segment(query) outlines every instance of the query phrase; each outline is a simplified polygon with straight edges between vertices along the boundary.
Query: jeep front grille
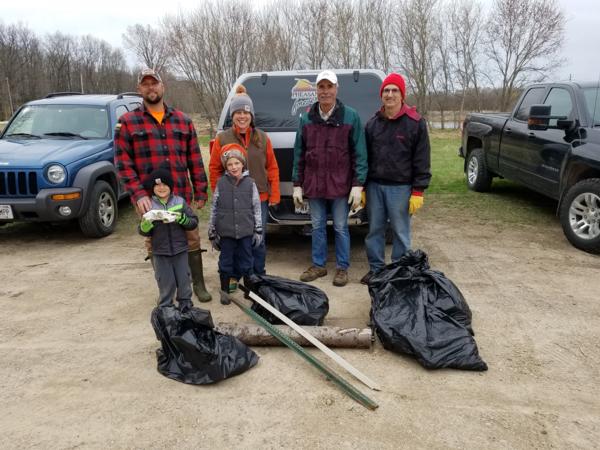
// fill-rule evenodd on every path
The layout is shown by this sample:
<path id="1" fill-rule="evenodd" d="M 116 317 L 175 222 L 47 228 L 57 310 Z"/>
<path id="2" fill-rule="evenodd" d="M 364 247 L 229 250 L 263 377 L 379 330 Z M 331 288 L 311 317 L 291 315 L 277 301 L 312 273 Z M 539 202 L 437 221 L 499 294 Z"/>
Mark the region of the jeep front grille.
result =
<path id="1" fill-rule="evenodd" d="M 38 193 L 37 176 L 37 172 L 19 171 L 0 171 L 0 195 L 5 197 L 9 196 L 26 197 L 34 196 Z"/>

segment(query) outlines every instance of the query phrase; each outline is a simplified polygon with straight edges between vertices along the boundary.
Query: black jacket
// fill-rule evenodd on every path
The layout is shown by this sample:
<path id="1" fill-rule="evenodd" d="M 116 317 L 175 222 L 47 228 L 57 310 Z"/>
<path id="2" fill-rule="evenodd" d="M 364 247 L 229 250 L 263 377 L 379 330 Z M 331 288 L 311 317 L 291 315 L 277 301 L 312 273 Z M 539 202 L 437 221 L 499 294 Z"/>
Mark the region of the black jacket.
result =
<path id="1" fill-rule="evenodd" d="M 173 212 L 182 212 L 190 219 L 184 226 L 176 222 L 166 223 L 159 221 L 153 221 L 153 228 L 147 232 L 143 232 L 138 225 L 138 232 L 144 236 L 151 236 L 152 249 L 153 255 L 170 256 L 174 256 L 188 250 L 188 242 L 186 234 L 186 230 L 192 230 L 198 226 L 198 217 L 188 205 L 182 197 L 171 195 L 166 205 L 159 201 L 156 197 L 152 197 L 152 209 L 158 209 L 167 210 Z"/>
<path id="2" fill-rule="evenodd" d="M 409 184 L 416 190 L 423 190 L 427 188 L 431 179 L 430 158 L 430 146 L 426 122 L 415 110 L 404 105 L 396 118 L 389 119 L 379 110 L 366 124 L 366 137 L 369 165 L 367 180 L 385 184 Z"/>

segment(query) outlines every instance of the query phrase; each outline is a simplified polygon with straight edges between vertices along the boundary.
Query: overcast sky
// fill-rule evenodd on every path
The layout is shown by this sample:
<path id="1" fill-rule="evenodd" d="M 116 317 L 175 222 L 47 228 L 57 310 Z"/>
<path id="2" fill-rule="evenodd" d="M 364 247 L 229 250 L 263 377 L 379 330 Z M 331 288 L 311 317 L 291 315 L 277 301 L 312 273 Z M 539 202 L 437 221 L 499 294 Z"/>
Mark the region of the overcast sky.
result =
<path id="1" fill-rule="evenodd" d="M 202 0 L 144 0 L 140 1 L 106 0 L 91 3 L 72 0 L 39 1 L 25 0 L 3 0 L 0 18 L 5 25 L 15 23 L 20 21 L 41 36 L 45 34 L 60 31 L 67 34 L 78 35 L 90 34 L 106 41 L 116 47 L 122 47 L 122 35 L 128 26 L 137 23 L 156 25 L 161 17 L 167 14 L 174 14 L 181 10 L 185 12 L 202 5 Z M 600 40 L 600 0 L 559 0 L 567 18 L 566 39 L 562 55 L 567 59 L 567 63 L 556 71 L 553 79 L 569 79 L 594 81 L 600 79 L 600 58 L 596 49 L 597 44 Z M 483 0 L 487 4 L 493 0 Z"/>

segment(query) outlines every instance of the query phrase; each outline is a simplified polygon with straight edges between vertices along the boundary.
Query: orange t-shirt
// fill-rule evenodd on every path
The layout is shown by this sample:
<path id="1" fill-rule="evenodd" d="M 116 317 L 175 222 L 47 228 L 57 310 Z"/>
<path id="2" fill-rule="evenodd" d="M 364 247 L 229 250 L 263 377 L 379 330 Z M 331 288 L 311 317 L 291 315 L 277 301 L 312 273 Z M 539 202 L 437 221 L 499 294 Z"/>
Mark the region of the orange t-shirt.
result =
<path id="1" fill-rule="evenodd" d="M 164 110 L 162 111 L 155 112 L 153 111 L 149 111 L 150 113 L 155 119 L 158 123 L 162 123 L 162 120 L 164 116 Z"/>

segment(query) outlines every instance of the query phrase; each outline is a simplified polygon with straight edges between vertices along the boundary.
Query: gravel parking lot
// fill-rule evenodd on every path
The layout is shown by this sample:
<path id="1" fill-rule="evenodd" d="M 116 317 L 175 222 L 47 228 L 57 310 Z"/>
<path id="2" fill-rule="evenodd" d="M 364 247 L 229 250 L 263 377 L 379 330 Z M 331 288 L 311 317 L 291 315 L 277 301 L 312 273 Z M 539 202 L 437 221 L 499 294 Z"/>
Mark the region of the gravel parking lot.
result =
<path id="1" fill-rule="evenodd" d="M 144 261 L 142 238 L 135 234 L 133 213 L 125 202 L 123 216 L 115 234 L 100 240 L 85 240 L 75 226 L 51 227 L 37 224 L 0 227 L 0 304 L 3 320 L 0 329 L 0 402 L 3 412 L 0 427 L 0 448 L 378 448 L 595 448 L 600 440 L 600 300 L 600 257 L 580 252 L 569 245 L 551 214 L 545 223 L 509 225 L 485 222 L 430 200 L 414 220 L 414 246 L 428 253 L 432 267 L 443 272 L 459 286 L 473 311 L 476 340 L 490 371 L 479 373 L 452 370 L 426 371 L 412 359 L 385 351 L 378 342 L 372 351 L 347 349 L 338 351 L 345 359 L 382 385 L 380 393 L 359 388 L 381 405 L 372 413 L 346 396 L 316 370 L 286 348 L 256 348 L 261 362 L 248 372 L 213 386 L 189 386 L 162 377 L 156 370 L 155 349 L 159 346 L 149 321 L 157 292 L 150 264 Z M 326 324 L 364 326 L 368 318 L 370 295 L 359 279 L 367 269 L 361 232 L 353 233 L 351 283 L 342 289 L 331 286 L 332 274 L 313 283 L 328 293 L 331 305 Z M 268 272 L 295 279 L 310 261 L 310 240 L 284 230 L 269 233 Z M 235 305 L 223 306 L 214 301 L 209 305 L 215 321 L 250 321 Z M 217 297 L 217 253 L 210 251 L 205 254 L 206 276 L 211 292 Z M 334 268 L 332 250 L 328 267 Z"/>

